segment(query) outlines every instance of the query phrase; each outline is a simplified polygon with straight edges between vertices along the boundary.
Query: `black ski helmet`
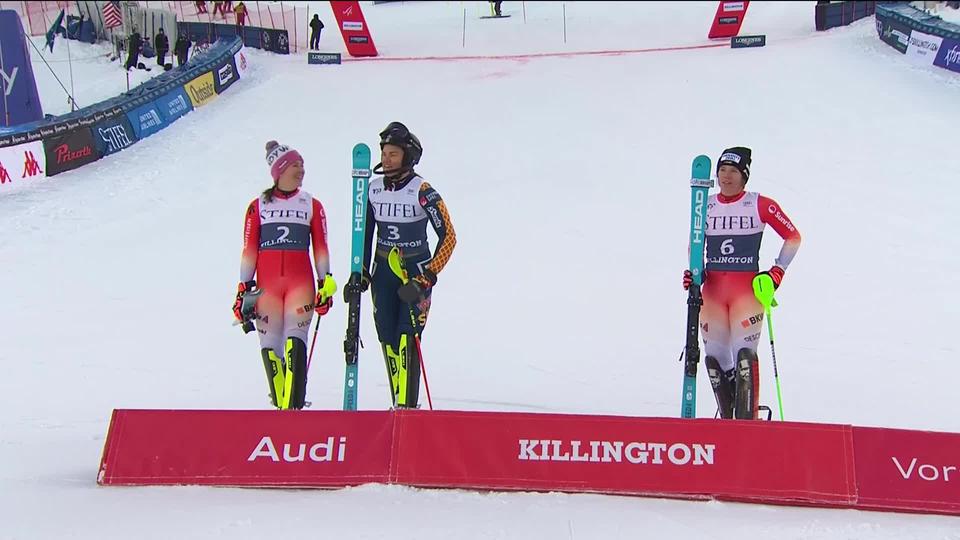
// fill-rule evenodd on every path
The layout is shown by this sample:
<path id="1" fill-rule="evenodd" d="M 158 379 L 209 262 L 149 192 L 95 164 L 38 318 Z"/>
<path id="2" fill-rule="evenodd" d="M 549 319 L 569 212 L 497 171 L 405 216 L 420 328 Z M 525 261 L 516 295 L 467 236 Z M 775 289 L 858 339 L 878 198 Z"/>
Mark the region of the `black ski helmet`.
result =
<path id="1" fill-rule="evenodd" d="M 422 156 L 423 148 L 418 138 L 402 123 L 394 121 L 389 124 L 384 130 L 380 132 L 380 146 L 382 151 L 383 146 L 387 144 L 395 145 L 403 149 L 404 155 L 402 165 L 405 168 L 411 168 L 419 163 Z"/>

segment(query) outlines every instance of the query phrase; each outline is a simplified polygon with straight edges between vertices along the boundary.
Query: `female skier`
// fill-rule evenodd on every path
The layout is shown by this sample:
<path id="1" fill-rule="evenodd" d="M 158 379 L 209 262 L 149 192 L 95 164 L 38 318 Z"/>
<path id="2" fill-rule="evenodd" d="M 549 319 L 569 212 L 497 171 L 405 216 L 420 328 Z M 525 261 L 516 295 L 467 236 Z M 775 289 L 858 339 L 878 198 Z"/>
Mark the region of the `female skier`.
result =
<path id="1" fill-rule="evenodd" d="M 776 289 L 781 284 L 786 270 L 799 249 L 801 238 L 799 231 L 775 201 L 756 192 L 744 191 L 750 174 L 751 150 L 742 146 L 724 150 L 718 162 L 717 174 L 720 193 L 708 197 L 707 212 L 705 270 L 703 276 L 703 304 L 700 317 L 707 371 L 723 418 L 756 419 L 758 411 L 759 379 L 757 349 L 762 327 L 763 309 L 753 293 L 752 282 L 759 269 L 759 253 L 764 226 L 770 225 L 784 241 L 774 265 L 764 272 L 771 277 Z M 685 290 L 692 284 L 692 273 L 686 269 L 683 281 Z"/>
<path id="2" fill-rule="evenodd" d="M 240 278 L 233 314 L 240 321 L 255 320 L 273 405 L 281 409 L 300 409 L 304 407 L 306 389 L 307 335 L 314 311 L 320 316 L 325 315 L 331 307 L 336 284 L 330 271 L 325 212 L 320 202 L 301 189 L 304 173 L 303 159 L 297 150 L 270 140 L 266 145 L 266 159 L 274 183 L 249 205 L 245 216 Z M 251 297 L 256 299 L 255 310 L 245 310 L 244 297 L 249 307 Z M 308 254 L 311 244 L 313 249 L 313 265 Z M 318 278 L 314 289 L 314 267 Z"/>

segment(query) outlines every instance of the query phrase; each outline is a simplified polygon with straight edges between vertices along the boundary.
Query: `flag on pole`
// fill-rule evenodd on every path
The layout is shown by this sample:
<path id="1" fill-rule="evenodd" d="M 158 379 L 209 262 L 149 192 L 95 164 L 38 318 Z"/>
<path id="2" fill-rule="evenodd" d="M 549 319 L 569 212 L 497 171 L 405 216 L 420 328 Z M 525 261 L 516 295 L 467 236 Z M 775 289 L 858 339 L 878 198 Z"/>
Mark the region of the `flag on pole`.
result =
<path id="1" fill-rule="evenodd" d="M 61 11 L 49 29 L 46 33 L 46 45 L 52 53 L 55 39 L 57 33 L 67 34 L 61 24 L 65 14 L 65 10 L 61 10 Z"/>
<path id="2" fill-rule="evenodd" d="M 105 29 L 111 29 L 121 25 L 122 23 L 122 17 L 120 8 L 117 1 L 109 1 L 103 4 L 102 10 Z"/>

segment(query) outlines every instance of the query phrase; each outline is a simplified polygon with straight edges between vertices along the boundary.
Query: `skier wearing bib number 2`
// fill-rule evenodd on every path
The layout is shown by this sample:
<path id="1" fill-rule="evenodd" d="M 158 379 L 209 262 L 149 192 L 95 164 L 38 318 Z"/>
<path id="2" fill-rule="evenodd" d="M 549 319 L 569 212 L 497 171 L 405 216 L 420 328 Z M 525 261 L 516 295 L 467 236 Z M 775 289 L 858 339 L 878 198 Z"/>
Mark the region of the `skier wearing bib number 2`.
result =
<path id="1" fill-rule="evenodd" d="M 721 193 L 710 196 L 707 203 L 706 251 L 700 323 L 703 338 L 706 368 L 714 391 L 722 418 L 755 419 L 758 413 L 759 383 L 757 348 L 762 328 L 763 309 L 753 293 L 752 282 L 759 270 L 759 252 L 764 228 L 768 224 L 785 240 L 773 266 L 764 272 L 771 277 L 775 288 L 781 284 L 786 270 L 800 247 L 801 239 L 799 231 L 775 201 L 758 193 L 744 190 L 750 174 L 751 149 L 735 146 L 724 151 L 717 164 L 717 177 Z M 684 274 L 683 287 L 688 289 L 693 279 L 688 269 Z"/>
<path id="2" fill-rule="evenodd" d="M 245 216 L 240 278 L 234 310 L 235 317 L 243 322 L 255 319 L 273 405 L 282 409 L 302 409 L 305 403 L 307 355 L 306 344 L 308 332 L 314 311 L 320 316 L 325 315 L 331 307 L 336 284 L 330 271 L 325 211 L 320 202 L 301 189 L 304 173 L 303 159 L 297 150 L 270 140 L 266 146 L 266 158 L 274 183 L 249 205 Z M 255 312 L 244 312 L 244 296 L 256 295 Z M 311 245 L 313 250 L 313 265 L 308 254 Z M 317 275 L 316 289 L 314 285 L 314 267 Z"/>
<path id="3" fill-rule="evenodd" d="M 394 407 L 416 408 L 419 402 L 420 358 L 419 342 L 430 308 L 432 291 L 438 276 L 450 259 L 456 244 L 456 235 L 447 207 L 436 190 L 414 171 L 422 155 L 423 149 L 419 139 L 400 122 L 391 122 L 380 134 L 381 162 L 372 172 L 383 175 L 372 179 L 369 185 L 363 275 L 353 274 L 344 289 L 345 296 L 356 291 L 362 292 L 372 285 L 375 324 L 389 376 Z M 400 251 L 409 280 L 405 285 L 388 264 L 390 251 L 396 249 Z M 431 254 L 426 230 L 428 221 L 438 237 L 437 249 Z M 375 249 L 373 245 L 374 227 L 376 231 Z M 371 253 L 374 261 L 370 267 Z"/>

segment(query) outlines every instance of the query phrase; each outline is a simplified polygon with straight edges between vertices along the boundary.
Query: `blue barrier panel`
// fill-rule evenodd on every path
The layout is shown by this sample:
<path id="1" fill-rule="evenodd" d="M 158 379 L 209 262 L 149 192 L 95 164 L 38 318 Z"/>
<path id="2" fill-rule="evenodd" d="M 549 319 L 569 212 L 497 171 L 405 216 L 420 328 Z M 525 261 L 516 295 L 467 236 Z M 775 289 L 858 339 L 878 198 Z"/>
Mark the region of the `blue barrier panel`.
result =
<path id="1" fill-rule="evenodd" d="M 955 72 L 960 73 L 960 40 L 948 38 L 944 37 L 933 63 L 935 65 Z"/>
<path id="2" fill-rule="evenodd" d="M 159 131 L 167 126 L 168 122 L 161 116 L 159 108 L 154 101 L 126 113 L 138 139 L 143 139 Z"/>
<path id="3" fill-rule="evenodd" d="M 176 120 L 185 114 L 193 110 L 191 102 L 182 86 L 175 89 L 158 99 L 156 102 L 161 115 L 168 124 Z"/>
<path id="4" fill-rule="evenodd" d="M 93 138 L 98 150 L 103 157 L 123 150 L 134 144 L 139 140 L 131 125 L 129 118 L 119 107 L 116 114 L 106 117 L 95 125 L 92 130 Z"/>

